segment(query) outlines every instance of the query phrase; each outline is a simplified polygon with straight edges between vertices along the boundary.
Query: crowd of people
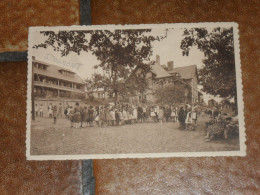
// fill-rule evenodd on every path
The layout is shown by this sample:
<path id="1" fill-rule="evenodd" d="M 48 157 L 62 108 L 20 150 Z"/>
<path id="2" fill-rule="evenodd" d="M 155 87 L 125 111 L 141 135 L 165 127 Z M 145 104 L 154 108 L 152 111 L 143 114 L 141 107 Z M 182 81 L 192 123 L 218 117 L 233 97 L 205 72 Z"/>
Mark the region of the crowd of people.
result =
<path id="1" fill-rule="evenodd" d="M 118 103 L 98 106 L 84 105 L 80 105 L 76 102 L 74 107 L 67 105 L 65 109 L 63 109 L 62 103 L 58 104 L 58 105 L 50 103 L 47 110 L 48 111 L 47 116 L 53 119 L 54 125 L 57 121 L 57 118 L 65 116 L 70 122 L 72 128 L 88 127 L 99 126 L 97 127 L 118 126 L 137 123 L 150 122 L 170 122 L 179 123 L 179 128 L 182 130 L 189 130 L 191 131 L 196 129 L 199 110 L 196 104 L 192 106 L 187 103 L 186 105 L 151 105 L 143 104 L 135 105 L 128 103 Z M 224 135 L 225 139 L 227 137 L 228 129 L 234 129 L 236 132 L 238 128 L 238 121 L 237 117 L 230 118 L 224 117 L 219 110 L 201 112 L 202 114 L 207 114 L 211 116 L 211 120 L 206 123 L 206 135 L 204 139 L 206 141 L 211 141 L 215 137 L 219 135 Z M 43 112 L 43 106 L 42 104 L 38 107 L 36 103 L 35 108 L 35 115 L 41 117 L 46 116 Z"/>
<path id="2" fill-rule="evenodd" d="M 196 106 L 192 107 L 188 104 L 185 106 L 161 105 L 149 105 L 141 104 L 137 106 L 130 104 L 122 104 L 118 103 L 93 107 L 94 106 L 80 106 L 77 102 L 74 107 L 68 105 L 64 112 L 64 113 L 71 122 L 71 127 L 79 128 L 80 127 L 87 127 L 98 126 L 102 127 L 111 126 L 119 126 L 121 125 L 148 122 L 177 122 L 179 121 L 181 129 L 194 130 L 197 122 L 197 115 Z"/>

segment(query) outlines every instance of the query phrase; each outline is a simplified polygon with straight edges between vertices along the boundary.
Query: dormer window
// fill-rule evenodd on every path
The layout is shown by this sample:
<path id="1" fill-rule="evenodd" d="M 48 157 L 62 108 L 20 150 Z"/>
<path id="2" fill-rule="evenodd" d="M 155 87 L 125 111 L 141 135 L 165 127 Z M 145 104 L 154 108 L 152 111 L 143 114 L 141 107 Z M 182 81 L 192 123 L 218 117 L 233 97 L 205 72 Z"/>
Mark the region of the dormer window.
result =
<path id="1" fill-rule="evenodd" d="M 42 64 L 38 63 L 34 63 L 34 67 L 38 69 L 45 70 L 47 70 L 47 65 Z"/>
<path id="2" fill-rule="evenodd" d="M 60 73 L 65 76 L 74 77 L 74 75 L 75 73 L 65 70 L 59 70 Z"/>

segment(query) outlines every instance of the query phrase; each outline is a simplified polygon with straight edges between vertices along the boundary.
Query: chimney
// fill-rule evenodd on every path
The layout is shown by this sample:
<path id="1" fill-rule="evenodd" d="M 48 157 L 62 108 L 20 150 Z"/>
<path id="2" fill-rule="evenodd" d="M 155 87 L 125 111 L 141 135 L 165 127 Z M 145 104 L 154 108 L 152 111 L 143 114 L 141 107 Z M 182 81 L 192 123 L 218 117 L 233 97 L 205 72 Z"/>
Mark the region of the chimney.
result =
<path id="1" fill-rule="evenodd" d="M 160 65 L 160 56 L 158 55 L 156 55 L 156 64 L 154 65 Z"/>
<path id="2" fill-rule="evenodd" d="M 167 61 L 167 65 L 168 71 L 172 71 L 174 67 L 174 62 L 173 61 L 169 61 L 168 63 Z"/>

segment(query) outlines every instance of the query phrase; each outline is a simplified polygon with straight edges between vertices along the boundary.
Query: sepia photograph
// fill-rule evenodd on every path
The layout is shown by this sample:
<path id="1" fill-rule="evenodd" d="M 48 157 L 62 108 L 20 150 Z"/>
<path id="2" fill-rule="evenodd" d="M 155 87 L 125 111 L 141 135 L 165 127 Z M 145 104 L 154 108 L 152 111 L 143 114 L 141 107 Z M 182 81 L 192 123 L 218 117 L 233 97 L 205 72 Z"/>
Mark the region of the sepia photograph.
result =
<path id="1" fill-rule="evenodd" d="M 182 24 L 115 25 L 55 27 L 30 27 L 29 32 L 27 98 L 27 122 L 26 155 L 28 160 L 52 160 L 122 158 L 190 157 L 211 156 L 246 156 L 243 103 L 238 28 L 236 23 L 189 23 Z"/>

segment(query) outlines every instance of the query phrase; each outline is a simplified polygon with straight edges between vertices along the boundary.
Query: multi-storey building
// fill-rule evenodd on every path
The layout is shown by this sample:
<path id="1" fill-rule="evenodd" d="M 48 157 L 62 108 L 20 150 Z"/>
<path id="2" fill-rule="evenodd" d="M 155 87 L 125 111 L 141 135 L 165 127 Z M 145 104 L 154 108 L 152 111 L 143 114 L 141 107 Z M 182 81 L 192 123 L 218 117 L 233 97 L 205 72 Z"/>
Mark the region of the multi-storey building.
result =
<path id="1" fill-rule="evenodd" d="M 143 100 L 145 97 L 148 101 L 153 102 L 155 101 L 155 90 L 159 85 L 159 87 L 164 86 L 168 84 L 181 85 L 184 92 L 184 96 L 182 99 L 183 103 L 188 103 L 193 105 L 194 103 L 198 101 L 198 87 L 197 89 L 198 81 L 198 76 L 197 69 L 196 65 L 181 67 L 174 68 L 174 62 L 172 61 L 167 62 L 167 65 L 162 65 L 160 62 L 160 56 L 156 55 L 156 61 L 154 65 L 151 65 L 151 70 L 147 75 L 147 77 L 149 85 L 149 90 L 146 91 Z"/>
<path id="2" fill-rule="evenodd" d="M 73 104 L 76 102 L 80 102 L 85 96 L 85 85 L 82 79 L 74 72 L 66 68 L 65 68 L 36 60 L 34 56 L 32 60 L 33 72 L 33 94 L 35 101 L 36 108 L 43 104 L 45 111 L 49 104 L 58 104 L 62 103 L 64 108 L 67 104 Z"/>
<path id="3" fill-rule="evenodd" d="M 168 85 L 179 85 L 183 91 L 184 96 L 181 100 L 182 103 L 188 103 L 192 105 L 196 102 L 198 102 L 198 87 L 197 89 L 198 81 L 198 76 L 197 69 L 196 65 L 174 68 L 174 61 L 167 62 L 167 65 L 160 65 L 160 56 L 157 55 L 155 63 L 152 65 L 150 65 L 151 70 L 146 74 L 146 78 L 148 83 L 147 89 L 142 93 L 138 93 L 134 96 L 129 97 L 130 101 L 136 103 L 141 102 L 145 102 L 156 103 L 156 89 Z"/>

